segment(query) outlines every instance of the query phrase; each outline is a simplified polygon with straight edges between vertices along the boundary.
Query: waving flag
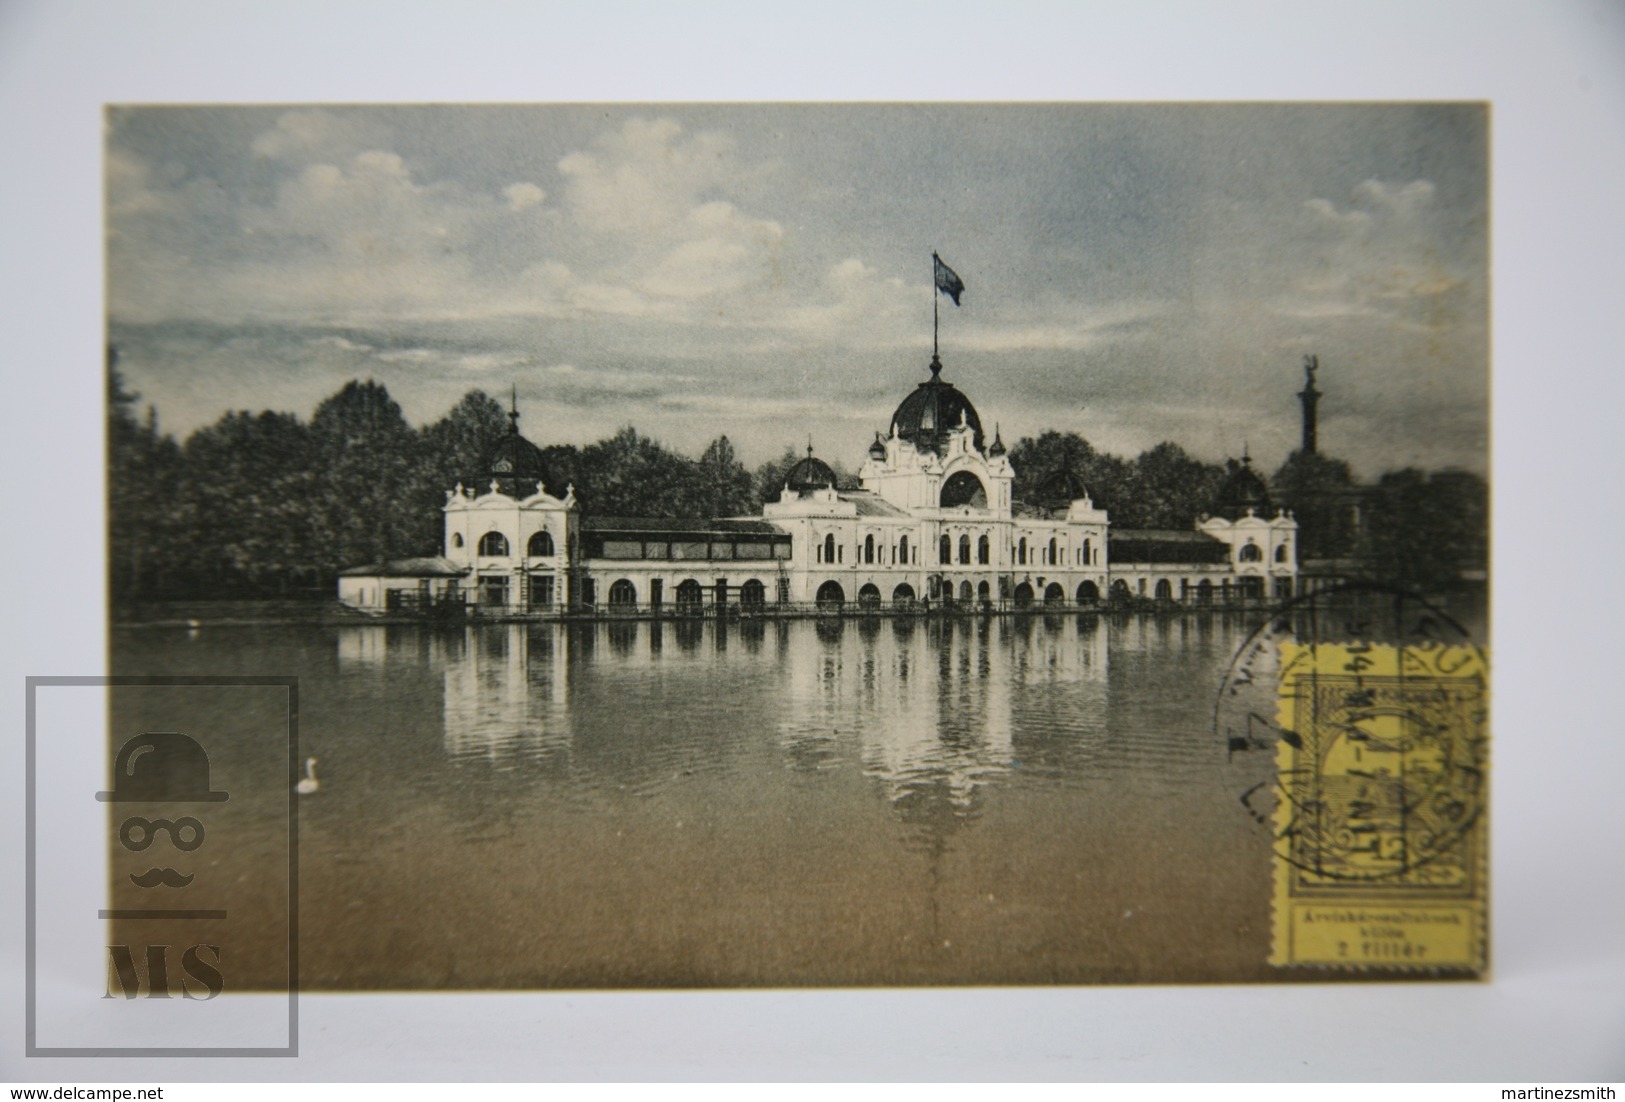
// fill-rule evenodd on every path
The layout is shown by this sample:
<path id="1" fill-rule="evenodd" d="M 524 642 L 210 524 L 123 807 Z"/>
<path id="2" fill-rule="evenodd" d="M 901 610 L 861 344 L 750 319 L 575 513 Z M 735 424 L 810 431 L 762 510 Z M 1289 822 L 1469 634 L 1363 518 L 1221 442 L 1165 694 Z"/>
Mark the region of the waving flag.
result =
<path id="1" fill-rule="evenodd" d="M 933 256 L 934 263 L 935 285 L 937 290 L 949 296 L 956 306 L 960 305 L 960 295 L 965 291 L 965 285 L 959 276 L 937 256 L 934 251 Z"/>

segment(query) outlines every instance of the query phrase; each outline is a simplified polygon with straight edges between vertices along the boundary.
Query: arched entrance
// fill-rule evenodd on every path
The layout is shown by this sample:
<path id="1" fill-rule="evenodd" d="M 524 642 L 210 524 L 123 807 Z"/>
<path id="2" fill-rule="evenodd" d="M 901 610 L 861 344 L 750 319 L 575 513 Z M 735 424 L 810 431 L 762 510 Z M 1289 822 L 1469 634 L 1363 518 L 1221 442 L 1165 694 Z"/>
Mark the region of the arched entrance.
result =
<path id="1" fill-rule="evenodd" d="M 1173 598 L 1171 584 L 1168 579 L 1160 579 L 1156 584 L 1154 592 L 1155 599 L 1160 603 L 1171 603 Z"/>
<path id="2" fill-rule="evenodd" d="M 747 609 L 760 609 L 765 606 L 765 587 L 759 579 L 749 579 L 741 587 L 739 593 L 741 607 Z"/>
<path id="3" fill-rule="evenodd" d="M 616 581 L 609 587 L 608 600 L 611 609 L 628 610 L 636 607 L 637 601 L 637 595 L 635 587 L 631 581 L 623 578 Z"/>
<path id="4" fill-rule="evenodd" d="M 1063 587 L 1058 583 L 1051 582 L 1046 586 L 1044 594 L 1044 605 L 1049 606 L 1064 604 L 1065 597 Z"/>
<path id="5" fill-rule="evenodd" d="M 698 610 L 702 603 L 702 589 L 699 582 L 693 579 L 687 579 L 677 586 L 675 591 L 676 605 L 680 611 L 693 611 Z"/>
<path id="6" fill-rule="evenodd" d="M 912 606 L 916 599 L 916 594 L 911 585 L 903 583 L 895 587 L 891 597 L 893 604 L 906 607 Z"/>
<path id="7" fill-rule="evenodd" d="M 1080 605 L 1098 604 L 1100 597 L 1098 586 L 1093 581 L 1083 581 L 1078 587 L 1076 593 L 1076 601 Z"/>
<path id="8" fill-rule="evenodd" d="M 1112 582 L 1110 589 L 1110 600 L 1115 603 L 1128 603 L 1131 599 L 1131 592 L 1127 582 L 1121 578 Z"/>
<path id="9" fill-rule="evenodd" d="M 1264 596 L 1264 583 L 1262 578 L 1255 576 L 1237 578 L 1236 587 L 1237 596 L 1243 600 L 1255 601 L 1262 600 Z"/>
<path id="10" fill-rule="evenodd" d="M 881 602 L 881 593 L 878 587 L 871 582 L 862 586 L 858 593 L 858 602 L 861 608 L 868 610 L 878 609 Z"/>
<path id="11" fill-rule="evenodd" d="M 1034 597 L 1033 587 L 1029 583 L 1023 582 L 1016 586 L 1013 595 L 1014 604 L 1018 608 L 1027 608 L 1032 604 Z"/>
<path id="12" fill-rule="evenodd" d="M 844 591 L 838 582 L 831 580 L 822 584 L 816 592 L 816 603 L 819 610 L 838 611 L 843 607 L 845 599 Z"/>
<path id="13" fill-rule="evenodd" d="M 954 474 L 944 483 L 939 496 L 940 507 L 951 508 L 967 505 L 976 508 L 987 508 L 987 497 L 985 489 L 979 478 L 970 471 L 963 470 Z"/>
<path id="14" fill-rule="evenodd" d="M 973 590 L 972 583 L 968 580 L 964 580 L 959 584 L 958 597 L 961 602 L 968 604 L 973 600 Z"/>
<path id="15" fill-rule="evenodd" d="M 1199 582 L 1196 591 L 1196 601 L 1198 605 L 1211 605 L 1213 602 L 1213 587 L 1210 580 L 1204 579 Z"/>
<path id="16" fill-rule="evenodd" d="M 990 603 L 991 588 L 989 583 L 985 580 L 979 583 L 977 587 L 977 596 L 978 600 L 982 605 L 986 605 Z"/>

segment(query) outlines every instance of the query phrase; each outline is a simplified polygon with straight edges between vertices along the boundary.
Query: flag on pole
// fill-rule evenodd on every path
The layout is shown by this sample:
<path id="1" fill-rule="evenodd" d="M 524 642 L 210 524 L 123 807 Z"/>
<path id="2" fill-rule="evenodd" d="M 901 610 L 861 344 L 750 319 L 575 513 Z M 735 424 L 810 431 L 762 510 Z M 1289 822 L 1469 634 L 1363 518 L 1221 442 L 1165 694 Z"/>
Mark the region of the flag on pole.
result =
<path id="1" fill-rule="evenodd" d="M 956 306 L 960 305 L 960 295 L 965 291 L 965 285 L 959 276 L 941 260 L 939 256 L 933 252 L 935 283 L 936 289 L 950 297 Z"/>

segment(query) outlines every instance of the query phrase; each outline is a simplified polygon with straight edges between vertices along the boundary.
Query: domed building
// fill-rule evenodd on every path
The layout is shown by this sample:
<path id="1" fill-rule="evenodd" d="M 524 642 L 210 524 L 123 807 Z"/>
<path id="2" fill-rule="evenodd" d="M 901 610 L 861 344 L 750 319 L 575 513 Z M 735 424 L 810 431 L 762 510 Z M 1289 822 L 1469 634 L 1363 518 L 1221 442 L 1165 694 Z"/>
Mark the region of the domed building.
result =
<path id="1" fill-rule="evenodd" d="M 786 474 L 782 493 L 756 517 L 700 518 L 581 517 L 571 486 L 558 495 L 541 450 L 519 433 L 517 404 L 510 413 L 510 431 L 493 449 L 475 486 L 458 485 L 445 495 L 443 556 L 357 567 L 339 580 L 341 601 L 377 612 L 441 599 L 466 601 L 487 615 L 646 614 L 770 609 L 1091 607 L 1113 601 L 1201 604 L 1292 596 L 1296 574 L 1296 521 L 1273 509 L 1267 487 L 1245 458 L 1233 465 L 1211 508 L 1194 530 L 1114 530 L 1083 479 L 1067 462 L 1041 479 L 1030 503 L 1011 500 L 1015 474 L 999 431 L 988 444 L 980 415 L 968 395 L 942 377 L 942 363 L 933 355 L 928 377 L 905 395 L 865 453 L 856 488 L 842 488 L 833 467 L 809 450 Z"/>
<path id="2" fill-rule="evenodd" d="M 1216 494 L 1210 514 L 1199 519 L 1196 530 L 1224 544 L 1229 552 L 1225 564 L 1230 576 L 1225 582 L 1239 599 L 1256 600 L 1271 597 L 1282 599 L 1293 597 L 1297 568 L 1297 522 L 1273 504 L 1265 481 L 1253 469 L 1246 449 L 1240 462 L 1229 460 L 1227 477 Z"/>

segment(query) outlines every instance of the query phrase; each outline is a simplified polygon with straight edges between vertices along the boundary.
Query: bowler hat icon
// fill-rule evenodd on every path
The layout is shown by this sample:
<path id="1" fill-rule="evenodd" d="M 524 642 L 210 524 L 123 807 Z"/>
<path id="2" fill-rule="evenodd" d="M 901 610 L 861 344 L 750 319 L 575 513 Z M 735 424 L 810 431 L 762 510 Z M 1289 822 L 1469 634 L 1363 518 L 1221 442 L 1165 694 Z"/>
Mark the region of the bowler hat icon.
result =
<path id="1" fill-rule="evenodd" d="M 121 747 L 116 759 L 113 792 L 97 792 L 96 799 L 103 802 L 223 802 L 229 798 L 228 792 L 211 790 L 209 759 L 202 746 L 190 736 L 174 732 L 149 732 L 132 738 Z"/>

